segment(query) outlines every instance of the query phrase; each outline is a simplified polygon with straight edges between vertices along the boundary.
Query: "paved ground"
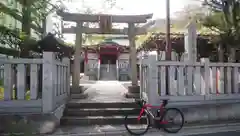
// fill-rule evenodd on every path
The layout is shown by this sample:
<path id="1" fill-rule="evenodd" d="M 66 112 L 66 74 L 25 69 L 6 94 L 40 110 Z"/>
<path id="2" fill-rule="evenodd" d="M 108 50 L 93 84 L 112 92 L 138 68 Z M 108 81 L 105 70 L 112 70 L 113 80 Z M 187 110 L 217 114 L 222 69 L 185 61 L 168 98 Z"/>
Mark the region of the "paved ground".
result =
<path id="1" fill-rule="evenodd" d="M 97 82 L 94 80 L 89 80 L 89 77 L 84 75 L 84 73 L 81 73 L 80 76 L 80 84 L 83 85 L 91 85 L 95 83 Z M 72 85 L 72 76 L 70 79 L 70 85 Z"/>
<path id="2" fill-rule="evenodd" d="M 119 81 L 119 83 L 120 83 L 126 88 L 128 88 L 128 86 L 131 86 L 131 81 Z M 140 84 L 140 81 L 137 82 Z"/>
<path id="3" fill-rule="evenodd" d="M 182 129 L 179 133 L 173 134 L 169 134 L 160 130 L 161 131 L 154 129 L 150 129 L 148 133 L 143 136 L 239 136 L 240 134 L 240 123 L 236 123 L 234 124 L 224 124 L 212 125 L 198 126 L 186 127 Z M 126 131 L 124 126 L 119 126 L 107 125 L 101 126 L 95 125 L 97 126 L 83 127 L 76 127 L 69 129 L 69 131 L 55 133 L 54 135 L 60 135 L 79 136 L 91 136 L 89 135 L 96 136 L 129 136 L 128 132 Z"/>
<path id="4" fill-rule="evenodd" d="M 95 102 L 129 102 L 133 101 L 133 99 L 129 99 L 125 98 L 124 94 L 128 91 L 127 90 L 120 82 L 116 81 L 98 81 L 94 84 L 93 84 L 85 91 L 89 96 L 87 99 L 83 100 L 78 100 L 80 103 L 80 101 Z"/>
<path id="5" fill-rule="evenodd" d="M 201 134 L 199 135 L 200 134 L 196 135 L 190 135 L 193 136 L 239 136 L 240 135 L 240 131 L 231 131 L 227 132 L 223 132 L 208 134 Z"/>

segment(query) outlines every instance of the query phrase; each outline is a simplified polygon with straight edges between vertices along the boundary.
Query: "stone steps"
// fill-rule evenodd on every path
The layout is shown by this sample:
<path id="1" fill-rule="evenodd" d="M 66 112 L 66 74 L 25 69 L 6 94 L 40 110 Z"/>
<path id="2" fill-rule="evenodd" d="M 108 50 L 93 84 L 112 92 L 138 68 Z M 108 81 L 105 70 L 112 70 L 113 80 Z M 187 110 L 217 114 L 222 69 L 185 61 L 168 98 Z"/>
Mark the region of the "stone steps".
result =
<path id="1" fill-rule="evenodd" d="M 83 126 L 96 125 L 120 125 L 124 124 L 124 120 L 125 116 L 89 116 L 85 117 L 71 116 L 66 116 L 61 119 L 61 124 L 64 125 L 70 125 L 74 126 L 79 125 Z M 138 123 L 137 118 L 137 116 L 132 116 L 128 118 L 128 123 L 131 124 L 136 124 Z M 143 121 L 140 123 L 145 123 L 146 120 L 142 119 L 141 121 Z"/>
<path id="2" fill-rule="evenodd" d="M 121 109 L 122 108 L 118 109 L 110 108 L 108 109 L 66 109 L 64 113 L 64 115 L 69 116 L 79 116 L 83 117 L 88 116 L 104 116 L 121 115 L 135 115 L 139 114 L 140 109 L 123 108 Z"/>
<path id="3" fill-rule="evenodd" d="M 89 103 L 78 101 L 70 101 L 66 106 L 66 108 L 64 112 L 64 116 L 61 119 L 61 125 L 81 125 L 85 126 L 92 125 L 122 125 L 124 122 L 125 115 L 130 115 L 131 117 L 132 118 L 128 121 L 133 124 L 139 123 L 137 121 L 137 117 L 140 111 L 139 107 L 136 103 L 132 102 L 115 102 L 95 103 Z"/>
<path id="4" fill-rule="evenodd" d="M 67 108 L 71 108 L 86 109 L 92 109 L 96 108 L 94 109 L 105 108 L 139 108 L 139 106 L 134 102 L 102 102 L 104 103 L 96 102 L 98 103 L 91 102 L 87 103 L 89 102 L 75 101 L 70 101 L 66 106 Z"/>

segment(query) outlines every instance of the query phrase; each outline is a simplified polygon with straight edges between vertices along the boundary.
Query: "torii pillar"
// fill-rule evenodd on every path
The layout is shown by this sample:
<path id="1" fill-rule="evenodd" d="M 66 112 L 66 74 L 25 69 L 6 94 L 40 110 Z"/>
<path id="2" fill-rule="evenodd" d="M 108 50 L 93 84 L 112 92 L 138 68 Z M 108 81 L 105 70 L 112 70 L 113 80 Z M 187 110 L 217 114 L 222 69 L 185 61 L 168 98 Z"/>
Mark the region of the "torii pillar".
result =
<path id="1" fill-rule="evenodd" d="M 135 24 L 133 23 L 128 23 L 128 35 L 130 46 L 129 44 L 130 48 L 130 58 L 131 74 L 131 81 L 132 85 L 128 87 L 128 94 L 126 94 L 126 97 L 131 97 L 136 98 L 141 96 L 139 96 L 140 94 L 140 86 L 138 85 L 137 70 L 137 54 L 135 41 L 136 33 Z"/>
<path id="2" fill-rule="evenodd" d="M 81 54 L 82 38 L 82 30 L 83 22 L 77 22 L 76 32 L 75 45 L 74 62 L 73 74 L 72 77 L 73 77 L 72 84 L 72 88 L 71 92 L 82 93 L 82 90 L 79 84 L 80 84 L 80 68 Z"/>

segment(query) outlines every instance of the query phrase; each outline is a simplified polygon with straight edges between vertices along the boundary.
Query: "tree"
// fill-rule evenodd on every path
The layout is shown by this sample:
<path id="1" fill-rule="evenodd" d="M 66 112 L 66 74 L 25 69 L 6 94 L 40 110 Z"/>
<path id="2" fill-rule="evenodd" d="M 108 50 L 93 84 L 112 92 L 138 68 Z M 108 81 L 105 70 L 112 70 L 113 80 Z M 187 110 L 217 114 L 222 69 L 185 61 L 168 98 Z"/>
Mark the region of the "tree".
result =
<path id="1" fill-rule="evenodd" d="M 46 27 L 46 17 L 50 14 L 61 8 L 62 8 L 62 2 L 61 0 L 57 0 L 55 4 L 51 3 L 51 0 L 15 0 L 15 2 L 17 2 L 21 4 L 22 5 L 22 9 L 12 9 L 7 7 L 2 3 L 0 3 L 0 12 L 2 12 L 11 16 L 22 23 L 22 25 L 21 30 L 16 31 L 14 30 L 13 29 L 11 33 L 16 33 L 15 34 L 16 37 L 10 36 L 14 39 L 18 39 L 22 41 L 18 43 L 17 47 L 20 51 L 20 57 L 26 57 L 28 56 L 29 48 L 28 46 L 32 44 L 32 42 L 36 39 L 32 39 L 31 34 L 31 29 L 34 29 L 36 33 L 39 37 L 46 35 L 45 31 Z M 8 34 L 11 34 L 10 33 L 6 33 L 5 30 L 10 30 L 3 26 L 2 26 L 0 30 L 0 34 L 1 33 L 7 36 L 4 37 L 8 37 L 9 41 L 9 37 Z M 1 39 L 2 43 L 7 40 L 7 39 Z M 14 48 L 16 49 L 16 45 Z"/>
<path id="2" fill-rule="evenodd" d="M 240 18 L 239 20 L 240 12 L 240 1 L 238 0 L 205 0 L 204 3 L 207 6 L 212 10 L 211 14 L 207 17 L 205 19 L 203 23 L 205 26 L 218 33 L 219 34 L 219 38 L 222 44 L 220 44 L 219 49 L 221 53 L 220 54 L 221 61 L 223 61 L 223 50 L 229 54 L 228 59 L 230 61 L 234 62 L 236 58 L 236 49 L 239 48 L 240 36 Z"/>
<path id="3" fill-rule="evenodd" d="M 9 29 L 5 26 L 1 25 L 0 30 L 1 35 L 5 35 L 0 38 L 0 43 L 3 43 L 11 45 L 9 42 L 17 44 L 18 45 L 11 46 L 12 48 L 20 50 L 20 57 L 27 57 L 28 55 L 29 49 L 32 48 L 27 46 L 32 45 L 32 42 L 36 41 L 36 39 L 32 39 L 31 34 L 31 29 L 32 29 L 36 30 L 36 34 L 40 37 L 42 37 L 46 35 L 46 18 L 48 15 L 53 13 L 58 10 L 67 10 L 67 6 L 64 5 L 63 1 L 67 1 L 72 2 L 71 0 L 56 0 L 53 4 L 52 0 L 15 0 L 15 2 L 17 2 L 21 3 L 22 7 L 22 9 L 12 9 L 7 7 L 2 3 L 0 1 L 0 12 L 2 12 L 11 16 L 22 23 L 22 27 L 21 30 L 13 30 Z M 64 24 L 61 22 L 59 23 L 54 23 L 55 28 L 53 32 L 57 37 L 62 39 L 63 35 L 61 29 Z M 107 0 L 103 3 L 108 3 L 110 8 L 114 6 L 115 4 L 115 0 Z M 85 39 L 92 39 L 87 41 L 93 41 L 93 39 L 100 39 L 95 37 L 91 35 L 85 35 Z M 93 12 L 92 8 L 88 8 L 84 11 L 87 13 Z M 13 42 L 14 40 L 16 41 L 16 38 L 18 42 Z M 89 24 L 84 24 L 87 25 Z"/>

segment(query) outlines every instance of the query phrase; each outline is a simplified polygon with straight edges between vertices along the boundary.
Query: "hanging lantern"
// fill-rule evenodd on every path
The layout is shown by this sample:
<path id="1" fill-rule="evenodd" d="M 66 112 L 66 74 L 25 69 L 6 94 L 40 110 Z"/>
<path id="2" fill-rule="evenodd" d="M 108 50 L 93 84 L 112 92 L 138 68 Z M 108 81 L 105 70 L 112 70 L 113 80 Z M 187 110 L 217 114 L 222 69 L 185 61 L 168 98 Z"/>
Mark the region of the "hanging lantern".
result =
<path id="1" fill-rule="evenodd" d="M 108 33 L 111 32 L 112 28 L 112 16 L 106 15 L 100 15 L 99 18 L 99 26 L 102 34 Z"/>

